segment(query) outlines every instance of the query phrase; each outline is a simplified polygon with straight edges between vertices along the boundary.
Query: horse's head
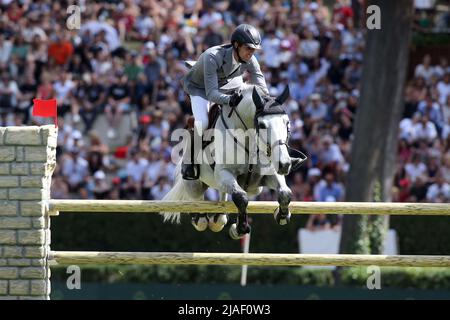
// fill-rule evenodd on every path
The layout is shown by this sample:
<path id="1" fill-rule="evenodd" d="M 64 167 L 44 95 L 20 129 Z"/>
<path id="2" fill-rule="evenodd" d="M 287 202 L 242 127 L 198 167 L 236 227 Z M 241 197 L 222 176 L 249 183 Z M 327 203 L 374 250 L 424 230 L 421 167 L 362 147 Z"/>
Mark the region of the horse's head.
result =
<path id="1" fill-rule="evenodd" d="M 288 116 L 282 106 L 289 96 L 289 88 L 287 85 L 283 92 L 277 97 L 266 96 L 262 97 L 254 86 L 252 96 L 253 103 L 255 104 L 256 110 L 254 121 L 255 129 L 259 132 L 260 139 L 267 144 L 267 153 L 278 174 L 287 175 L 291 169 L 291 158 L 288 149 L 288 141 L 290 133 L 290 126 Z"/>

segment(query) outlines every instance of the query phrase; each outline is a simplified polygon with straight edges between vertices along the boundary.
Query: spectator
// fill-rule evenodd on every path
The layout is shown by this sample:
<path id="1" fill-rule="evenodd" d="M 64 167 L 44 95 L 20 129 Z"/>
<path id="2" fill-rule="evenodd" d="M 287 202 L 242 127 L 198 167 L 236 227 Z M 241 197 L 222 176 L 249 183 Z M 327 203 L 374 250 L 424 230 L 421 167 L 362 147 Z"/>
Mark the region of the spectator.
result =
<path id="1" fill-rule="evenodd" d="M 1 33 L 3 34 L 0 34 L 0 66 L 5 67 L 6 67 L 10 59 L 11 54 L 13 46 L 12 42 L 8 39 L 5 39 L 5 34 Z"/>
<path id="2" fill-rule="evenodd" d="M 435 202 L 444 203 L 449 201 L 450 199 L 450 186 L 447 182 L 446 184 L 443 174 L 439 172 L 439 173 L 436 174 L 436 182 L 432 184 L 431 185 L 428 189 L 426 196 L 427 201 L 430 202 Z"/>
<path id="3" fill-rule="evenodd" d="M 105 108 L 105 114 L 108 120 L 110 127 L 108 131 L 108 137 L 111 139 L 115 138 L 116 136 L 119 124 L 121 122 L 123 113 L 131 111 L 130 104 L 130 91 L 129 87 L 127 83 L 127 76 L 119 72 L 117 73 L 113 83 L 110 87 L 108 91 L 108 102 Z"/>
<path id="4" fill-rule="evenodd" d="M 438 130 L 439 132 L 442 129 L 444 122 L 442 111 L 440 106 L 438 102 L 434 100 L 430 94 L 428 94 L 425 99 L 424 101 L 419 102 L 418 107 L 419 112 L 424 116 L 425 115 L 433 122 Z"/>
<path id="5" fill-rule="evenodd" d="M 69 189 L 68 185 L 64 180 L 63 176 L 56 174 L 54 174 L 52 178 L 51 189 L 51 198 L 54 199 L 65 199 L 69 198 Z"/>
<path id="6" fill-rule="evenodd" d="M 322 138 L 321 145 L 318 156 L 319 163 L 323 166 L 332 168 L 336 168 L 344 165 L 345 160 L 339 147 L 336 143 L 333 142 L 333 138 L 329 135 L 327 135 Z"/>
<path id="7" fill-rule="evenodd" d="M 62 173 L 69 186 L 69 191 L 72 193 L 78 193 L 83 199 L 87 199 L 88 197 L 86 186 L 88 175 L 88 164 L 86 160 L 80 156 L 80 149 L 76 146 L 72 147 L 70 155 L 63 160 L 62 169 Z"/>
<path id="8" fill-rule="evenodd" d="M 405 167 L 406 173 L 409 177 L 410 181 L 414 183 L 417 178 L 426 174 L 427 168 L 425 164 L 420 161 L 420 157 L 417 153 L 413 155 L 412 160 L 412 161 L 406 164 Z"/>
<path id="9" fill-rule="evenodd" d="M 74 50 L 73 46 L 70 41 L 66 40 L 66 36 L 62 36 L 61 34 L 54 34 L 51 38 L 51 42 L 48 49 L 48 56 L 51 62 L 55 63 L 57 65 L 65 65 L 69 60 L 73 54 Z"/>
<path id="10" fill-rule="evenodd" d="M 407 202 L 424 202 L 424 200 L 426 200 L 427 189 L 426 182 L 426 177 L 422 176 L 417 176 L 411 188 L 410 193 L 410 197 L 409 197 Z"/>
<path id="11" fill-rule="evenodd" d="M 318 122 L 322 121 L 326 118 L 328 110 L 327 106 L 322 102 L 320 94 L 314 93 L 316 94 L 312 94 L 310 98 L 311 102 L 307 106 L 305 111 L 307 115 L 309 115 L 314 122 Z"/>
<path id="12" fill-rule="evenodd" d="M 428 54 L 426 54 L 423 59 L 423 63 L 416 66 L 414 75 L 416 76 L 414 77 L 423 77 L 428 84 L 431 79 L 431 76 L 434 74 L 435 70 L 431 65 L 431 56 Z"/>
<path id="13" fill-rule="evenodd" d="M 443 105 L 445 105 L 447 101 L 450 96 L 450 72 L 446 72 L 443 76 L 441 81 L 439 81 L 436 88 L 439 94 L 439 102 Z"/>
<path id="14" fill-rule="evenodd" d="M 307 28 L 304 32 L 304 38 L 305 39 L 300 42 L 299 50 L 298 54 L 299 54 L 303 57 L 304 57 L 307 64 L 311 64 L 314 58 L 320 57 L 319 56 L 320 43 L 315 38 L 314 40 L 313 33 L 308 29 Z"/>
<path id="15" fill-rule="evenodd" d="M 92 191 L 93 194 L 95 199 L 107 199 L 110 192 L 110 185 L 105 181 L 106 176 L 104 172 L 100 170 L 95 172 L 93 176 L 94 178 L 94 185 Z"/>
<path id="16" fill-rule="evenodd" d="M 331 228 L 331 221 L 326 214 L 313 214 L 309 216 L 306 226 L 306 229 L 310 231 L 316 231 L 327 230 Z"/>
<path id="17" fill-rule="evenodd" d="M 141 193 L 142 183 L 144 173 L 148 165 L 148 161 L 140 156 L 137 150 L 130 150 L 130 159 L 127 163 L 126 168 L 127 181 L 126 190 L 128 196 L 132 198 L 140 197 Z"/>
<path id="18" fill-rule="evenodd" d="M 438 135 L 437 131 L 436 126 L 433 122 L 429 121 L 429 119 L 427 115 L 423 115 L 419 120 L 413 127 L 413 142 L 417 142 L 421 140 L 425 141 L 428 143 L 432 142 Z"/>
<path id="19" fill-rule="evenodd" d="M 75 98 L 73 102 L 74 108 L 74 121 L 77 114 L 79 114 L 84 124 L 84 133 L 88 132 L 92 129 L 94 124 L 104 105 L 106 97 L 106 91 L 104 86 L 98 82 L 98 76 L 94 73 L 86 73 L 83 77 L 82 83 L 75 92 Z M 79 104 L 80 100 L 83 102 Z"/>
<path id="20" fill-rule="evenodd" d="M 75 83 L 71 80 L 70 75 L 64 71 L 60 73 L 59 78 L 53 85 L 53 89 L 57 100 L 58 109 L 58 113 L 63 117 L 71 108 L 71 104 L 72 92 L 75 87 Z"/>
<path id="21" fill-rule="evenodd" d="M 281 40 L 275 36 L 275 30 L 270 30 L 267 35 L 267 37 L 263 40 L 261 44 L 262 48 L 264 64 L 273 72 L 280 66 L 279 51 L 280 51 Z"/>
<path id="22" fill-rule="evenodd" d="M 151 194 L 153 199 L 156 200 L 160 200 L 168 193 L 171 188 L 171 187 L 167 182 L 167 178 L 163 176 L 161 176 L 158 180 L 156 185 L 151 189 Z"/>
<path id="23" fill-rule="evenodd" d="M 334 174 L 330 172 L 325 175 L 325 184 L 320 187 L 318 191 L 319 195 L 319 201 L 325 202 L 330 202 L 343 201 L 343 195 L 344 197 L 343 189 L 342 185 L 341 185 L 335 181 L 335 176 Z"/>
<path id="24" fill-rule="evenodd" d="M 13 108 L 17 107 L 20 94 L 19 88 L 16 82 L 12 79 L 10 77 L 7 73 L 1 74 L 0 91 L 0 110 L 3 109 L 10 112 Z"/>

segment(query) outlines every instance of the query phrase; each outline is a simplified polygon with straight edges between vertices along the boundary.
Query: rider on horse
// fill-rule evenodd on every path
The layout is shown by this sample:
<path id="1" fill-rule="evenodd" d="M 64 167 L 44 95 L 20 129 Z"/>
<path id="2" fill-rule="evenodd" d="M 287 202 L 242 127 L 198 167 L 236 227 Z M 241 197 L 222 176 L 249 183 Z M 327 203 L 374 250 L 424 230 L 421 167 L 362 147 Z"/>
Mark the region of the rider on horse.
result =
<path id="1" fill-rule="evenodd" d="M 261 36 L 256 28 L 247 24 L 240 24 L 233 32 L 231 36 L 231 44 L 220 45 L 209 48 L 201 54 L 197 62 L 182 79 L 182 83 L 185 91 L 190 95 L 192 110 L 195 120 L 195 124 L 194 129 L 190 131 L 191 142 L 183 156 L 182 175 L 184 179 L 195 179 L 198 175 L 199 166 L 194 164 L 194 134 L 199 134 L 200 130 L 203 132 L 208 127 L 208 121 L 209 101 L 221 105 L 237 106 L 242 99 L 242 95 L 238 92 L 231 94 L 225 94 L 219 91 L 219 88 L 228 83 L 229 80 L 242 75 L 245 71 L 249 71 L 251 83 L 261 88 L 264 93 L 269 94 L 264 76 L 260 70 L 260 66 L 254 55 L 255 50 L 261 49 Z"/>

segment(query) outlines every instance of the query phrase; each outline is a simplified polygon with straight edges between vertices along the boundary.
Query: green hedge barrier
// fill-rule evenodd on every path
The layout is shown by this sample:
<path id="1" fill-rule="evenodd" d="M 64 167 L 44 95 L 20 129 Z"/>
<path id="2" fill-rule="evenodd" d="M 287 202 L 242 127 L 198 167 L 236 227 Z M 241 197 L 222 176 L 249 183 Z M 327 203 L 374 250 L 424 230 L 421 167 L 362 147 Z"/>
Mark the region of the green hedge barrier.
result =
<path id="1" fill-rule="evenodd" d="M 167 283 L 172 284 L 191 283 L 225 284 L 234 284 L 239 283 L 241 274 L 241 266 L 180 266 L 170 265 L 148 266 L 82 266 L 81 271 L 82 282 L 113 283 Z M 306 269 L 298 267 L 256 267 L 250 266 L 248 270 L 247 282 L 252 284 L 293 285 L 303 285 L 323 287 L 341 286 L 366 288 L 367 279 L 370 275 L 365 268 L 342 268 L 341 279 L 339 285 L 335 281 L 333 271 L 328 269 Z M 413 288 L 425 290 L 441 290 L 450 289 L 450 269 L 442 268 L 381 268 L 381 288 Z M 68 276 L 65 267 L 52 267 L 52 281 L 58 281 L 65 282 Z"/>
<path id="2" fill-rule="evenodd" d="M 228 236 L 228 225 L 221 233 L 214 233 L 208 230 L 204 232 L 198 232 L 191 226 L 188 215 L 182 216 L 182 224 L 178 225 L 162 223 L 162 219 L 159 215 L 138 213 L 128 214 L 106 214 L 100 213 L 90 214 L 76 213 L 78 214 L 63 213 L 59 216 L 52 218 L 52 250 L 105 251 L 150 251 L 207 252 L 241 252 L 240 242 L 231 240 Z M 399 253 L 404 254 L 410 254 L 414 255 L 423 254 L 450 255 L 450 217 L 418 216 L 391 216 L 390 227 L 397 231 L 399 242 Z M 304 227 L 307 219 L 306 215 L 294 215 L 289 226 L 278 226 L 271 215 L 262 216 L 251 216 L 252 220 L 251 252 L 272 253 L 298 253 L 298 229 Z"/>

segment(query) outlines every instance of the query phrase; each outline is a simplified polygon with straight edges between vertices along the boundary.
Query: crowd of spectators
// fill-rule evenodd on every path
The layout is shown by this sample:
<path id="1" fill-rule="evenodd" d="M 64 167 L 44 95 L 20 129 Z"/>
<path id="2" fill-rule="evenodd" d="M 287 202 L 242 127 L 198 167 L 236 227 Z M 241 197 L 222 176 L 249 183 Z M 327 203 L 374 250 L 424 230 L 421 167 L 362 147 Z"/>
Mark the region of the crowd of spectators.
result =
<path id="1" fill-rule="evenodd" d="M 121 199 L 161 199 L 173 183 L 175 164 L 170 161 L 173 145 L 169 135 L 175 129 L 184 127 L 187 116 L 191 113 L 188 98 L 180 86 L 179 79 L 185 73 L 184 60 L 195 60 L 206 48 L 227 42 L 234 27 L 243 22 L 256 26 L 263 35 L 262 50 L 256 54 L 272 95 L 278 95 L 286 84 L 290 86 L 291 96 L 285 106 L 291 120 L 291 143 L 305 152 L 310 160 L 299 171 L 289 175 L 288 182 L 297 201 L 342 201 L 345 195 L 344 185 L 349 160 L 355 114 L 358 107 L 363 57 L 365 29 L 363 23 L 364 1 L 337 1 L 330 7 L 319 1 L 242 0 L 220 1 L 180 0 L 71 1 L 29 0 L 14 1 L 2 0 L 0 7 L 0 126 L 43 124 L 47 120 L 31 116 L 32 98 L 58 99 L 59 127 L 56 169 L 52 183 L 52 198 Z M 394 183 L 393 201 L 449 202 L 450 197 L 450 68 L 446 58 L 425 56 L 406 86 L 404 115 L 400 125 L 398 165 Z M 109 142 L 122 134 L 118 128 L 125 114 L 136 120 L 126 134 L 126 145 L 112 149 Z M 68 30 L 66 8 L 72 4 L 81 5 L 81 29 Z M 105 117 L 108 124 L 107 141 L 102 141 L 95 125 L 99 117 Z M 274 200 L 274 193 L 265 190 L 257 199 Z M 209 190 L 207 198 L 216 200 L 217 194 Z"/>

